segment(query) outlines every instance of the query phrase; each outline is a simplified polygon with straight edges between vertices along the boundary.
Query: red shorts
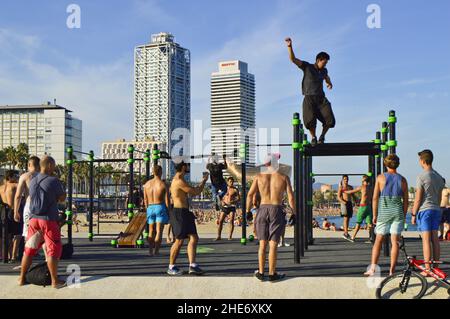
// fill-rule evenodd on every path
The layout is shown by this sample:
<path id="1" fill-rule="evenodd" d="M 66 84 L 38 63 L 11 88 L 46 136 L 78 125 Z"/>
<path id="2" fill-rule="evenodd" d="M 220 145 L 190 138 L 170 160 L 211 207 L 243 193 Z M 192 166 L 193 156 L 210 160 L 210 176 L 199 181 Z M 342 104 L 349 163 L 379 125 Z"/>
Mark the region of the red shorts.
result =
<path id="1" fill-rule="evenodd" d="M 57 221 L 48 221 L 34 218 L 29 221 L 28 233 L 27 234 L 25 248 L 25 254 L 28 256 L 35 256 L 45 242 L 46 248 L 46 254 L 51 257 L 59 259 L 62 252 L 61 233 L 59 225 Z"/>

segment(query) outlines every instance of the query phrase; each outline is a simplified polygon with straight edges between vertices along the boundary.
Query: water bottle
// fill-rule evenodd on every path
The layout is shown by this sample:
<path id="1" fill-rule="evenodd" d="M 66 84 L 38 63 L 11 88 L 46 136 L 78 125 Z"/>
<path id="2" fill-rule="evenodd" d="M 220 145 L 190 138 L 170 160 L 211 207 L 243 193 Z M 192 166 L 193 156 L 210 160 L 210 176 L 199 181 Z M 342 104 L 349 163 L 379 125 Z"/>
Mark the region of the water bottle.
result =
<path id="1" fill-rule="evenodd" d="M 404 224 L 404 231 L 407 231 L 408 229 L 408 224 L 406 221 Z"/>

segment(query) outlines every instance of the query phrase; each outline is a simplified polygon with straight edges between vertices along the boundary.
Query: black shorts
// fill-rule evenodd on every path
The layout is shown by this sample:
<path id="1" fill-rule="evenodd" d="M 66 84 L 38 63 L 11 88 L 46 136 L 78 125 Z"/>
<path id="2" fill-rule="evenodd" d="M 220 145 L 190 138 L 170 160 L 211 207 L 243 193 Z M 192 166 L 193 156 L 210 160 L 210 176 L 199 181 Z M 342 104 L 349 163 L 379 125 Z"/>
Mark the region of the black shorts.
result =
<path id="1" fill-rule="evenodd" d="M 442 214 L 441 224 L 442 223 L 450 223 L 450 208 L 441 208 Z"/>
<path id="2" fill-rule="evenodd" d="M 6 206 L 2 212 L 1 221 L 2 219 L 2 227 L 1 236 L 3 236 L 3 224 L 7 222 L 7 231 L 9 236 L 13 236 L 22 235 L 23 229 L 23 224 L 22 219 L 19 223 L 14 220 L 14 214 L 13 210 Z"/>
<path id="3" fill-rule="evenodd" d="M 222 212 L 226 214 L 227 215 L 231 213 L 235 213 L 236 211 L 236 207 L 234 206 L 222 206 Z"/>
<path id="4" fill-rule="evenodd" d="M 332 110 L 331 105 L 327 98 L 323 95 L 305 95 L 303 101 L 303 121 L 306 128 L 309 129 L 316 128 L 318 119 L 324 127 L 333 128 L 335 125 L 335 118 Z"/>
<path id="5" fill-rule="evenodd" d="M 341 217 L 345 217 L 352 218 L 353 216 L 353 205 L 351 201 L 347 201 L 345 204 L 341 203 Z"/>
<path id="6" fill-rule="evenodd" d="M 188 210 L 190 209 L 184 208 L 173 208 L 169 214 L 170 218 L 170 222 L 175 239 L 185 239 L 189 237 L 189 235 L 197 235 L 197 232 L 195 220 L 196 219 L 193 213 Z"/>

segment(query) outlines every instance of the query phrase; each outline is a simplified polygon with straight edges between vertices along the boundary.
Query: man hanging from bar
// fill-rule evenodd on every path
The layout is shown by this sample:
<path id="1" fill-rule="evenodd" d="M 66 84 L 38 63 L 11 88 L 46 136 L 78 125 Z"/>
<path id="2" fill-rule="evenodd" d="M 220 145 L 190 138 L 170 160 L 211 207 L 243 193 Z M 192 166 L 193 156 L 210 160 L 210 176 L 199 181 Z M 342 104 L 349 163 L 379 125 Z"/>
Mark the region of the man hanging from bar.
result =
<path id="1" fill-rule="evenodd" d="M 213 153 L 211 157 L 209 158 L 209 162 L 206 167 L 210 174 L 211 184 L 212 198 L 215 203 L 215 207 L 216 211 L 220 211 L 221 202 L 223 198 L 227 192 L 227 184 L 223 176 L 223 170 L 228 169 L 225 153 L 223 156 L 224 163 L 219 163 L 219 156 Z"/>
<path id="2" fill-rule="evenodd" d="M 323 81 L 326 82 L 327 88 L 331 90 L 333 86 L 330 79 L 326 66 L 331 57 L 325 52 L 320 52 L 316 57 L 314 65 L 296 58 L 292 48 L 292 42 L 291 38 L 286 38 L 285 41 L 287 45 L 290 60 L 302 70 L 304 74 L 302 82 L 302 94 L 304 95 L 303 104 L 303 121 L 305 126 L 310 132 L 312 139 L 310 144 L 314 147 L 317 143 L 321 144 L 325 142 L 325 136 L 328 130 L 335 126 L 335 119 L 330 103 L 326 97 L 323 88 Z M 317 142 L 316 130 L 317 119 L 321 122 L 323 126 L 322 132 Z"/>

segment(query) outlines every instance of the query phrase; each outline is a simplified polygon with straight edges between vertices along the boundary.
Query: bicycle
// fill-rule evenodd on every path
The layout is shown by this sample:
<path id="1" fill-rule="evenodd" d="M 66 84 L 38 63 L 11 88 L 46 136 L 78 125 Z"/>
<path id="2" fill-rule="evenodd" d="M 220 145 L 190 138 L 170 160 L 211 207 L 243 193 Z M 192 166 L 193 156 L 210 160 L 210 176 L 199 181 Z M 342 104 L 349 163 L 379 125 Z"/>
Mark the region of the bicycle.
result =
<path id="1" fill-rule="evenodd" d="M 405 255 L 405 268 L 403 271 L 395 273 L 385 278 L 380 284 L 376 291 L 376 299 L 419 299 L 423 297 L 427 291 L 428 285 L 427 278 L 420 273 L 423 272 L 427 272 L 428 276 L 443 284 L 447 288 L 447 292 L 450 296 L 450 282 L 447 274 L 435 265 L 439 264 L 443 264 L 443 262 L 431 261 L 430 264 L 434 266 L 428 272 L 425 267 L 426 262 L 423 260 L 419 260 L 414 256 L 409 256 L 406 251 L 404 238 L 402 236 L 402 241 L 399 248 Z"/>

